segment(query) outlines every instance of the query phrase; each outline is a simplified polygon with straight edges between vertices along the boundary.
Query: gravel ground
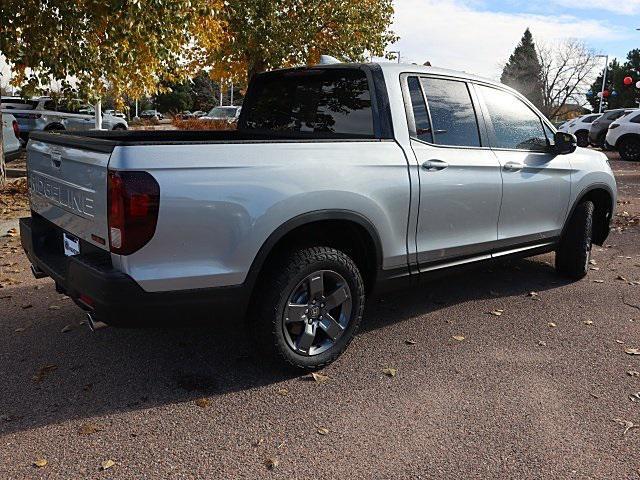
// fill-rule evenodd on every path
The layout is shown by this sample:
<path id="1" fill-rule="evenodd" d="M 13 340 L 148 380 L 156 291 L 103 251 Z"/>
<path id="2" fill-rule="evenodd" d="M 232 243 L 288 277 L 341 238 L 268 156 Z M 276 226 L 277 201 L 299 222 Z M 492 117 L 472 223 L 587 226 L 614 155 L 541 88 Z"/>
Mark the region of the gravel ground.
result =
<path id="1" fill-rule="evenodd" d="M 582 281 L 570 283 L 554 275 L 551 254 L 440 279 L 422 288 L 371 300 L 367 308 L 364 328 L 343 357 L 321 373 L 330 377 L 324 382 L 283 373 L 254 359 L 244 333 L 233 325 L 163 329 L 103 329 L 92 335 L 83 323 L 83 313 L 56 292 L 50 279 L 34 281 L 15 238 L 0 238 L 0 282 L 19 281 L 0 290 L 0 479 L 334 478 L 339 479 L 459 478 L 640 479 L 640 428 L 625 429 L 624 421 L 640 424 L 640 404 L 630 396 L 640 391 L 640 367 L 640 357 L 624 353 L 627 347 L 640 347 L 640 285 L 631 284 L 640 279 L 640 229 L 634 220 L 640 213 L 640 164 L 613 162 L 620 184 L 619 227 L 603 247 L 595 249 L 593 271 Z M 393 378 L 382 373 L 387 366 L 398 370 Z M 44 467 L 35 467 L 36 460 L 47 460 Z M 487 313 L 502 308 L 502 316 Z"/>

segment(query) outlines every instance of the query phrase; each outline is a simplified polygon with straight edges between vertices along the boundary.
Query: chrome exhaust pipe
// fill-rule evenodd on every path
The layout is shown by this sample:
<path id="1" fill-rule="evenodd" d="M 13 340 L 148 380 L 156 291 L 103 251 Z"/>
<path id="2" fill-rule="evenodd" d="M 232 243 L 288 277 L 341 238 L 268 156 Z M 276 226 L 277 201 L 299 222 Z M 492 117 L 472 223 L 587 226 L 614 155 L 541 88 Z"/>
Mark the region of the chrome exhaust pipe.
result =
<path id="1" fill-rule="evenodd" d="M 87 313 L 87 323 L 91 331 L 95 333 L 98 330 L 104 328 L 108 326 L 106 323 L 96 320 L 94 318 L 92 313 Z"/>
<path id="2" fill-rule="evenodd" d="M 32 264 L 30 268 L 31 268 L 31 272 L 36 279 L 40 279 L 45 277 L 48 275 L 47 274 L 36 266 Z"/>

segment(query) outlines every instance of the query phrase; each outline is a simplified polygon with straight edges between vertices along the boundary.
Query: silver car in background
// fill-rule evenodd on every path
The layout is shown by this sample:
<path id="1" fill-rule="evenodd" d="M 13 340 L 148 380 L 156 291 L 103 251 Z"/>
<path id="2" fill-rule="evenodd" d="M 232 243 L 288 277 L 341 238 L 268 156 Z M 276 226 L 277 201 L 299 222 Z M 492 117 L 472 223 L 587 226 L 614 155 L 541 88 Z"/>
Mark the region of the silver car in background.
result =
<path id="1" fill-rule="evenodd" d="M 22 139 L 26 141 L 31 131 L 87 131 L 95 128 L 95 113 L 93 108 L 88 108 L 75 100 L 70 101 L 56 100 L 50 97 L 42 97 L 35 99 L 22 99 L 18 97 L 2 97 L 1 107 L 4 112 L 13 114 L 19 125 Z M 128 124 L 125 119 L 103 112 L 102 119 L 102 127 L 106 130 L 128 130 Z"/>

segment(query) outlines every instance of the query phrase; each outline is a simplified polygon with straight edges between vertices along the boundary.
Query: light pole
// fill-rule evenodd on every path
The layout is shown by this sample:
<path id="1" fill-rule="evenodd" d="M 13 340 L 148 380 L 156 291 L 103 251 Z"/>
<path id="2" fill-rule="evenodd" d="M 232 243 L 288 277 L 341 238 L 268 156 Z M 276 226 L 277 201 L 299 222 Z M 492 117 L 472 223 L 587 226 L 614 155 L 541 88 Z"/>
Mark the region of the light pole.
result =
<path id="1" fill-rule="evenodd" d="M 599 112 L 597 113 L 602 113 L 604 96 L 604 92 L 606 83 L 608 67 L 608 55 L 596 55 L 596 57 L 601 58 L 605 58 L 605 66 L 603 76 L 602 86 L 600 95 Z"/>

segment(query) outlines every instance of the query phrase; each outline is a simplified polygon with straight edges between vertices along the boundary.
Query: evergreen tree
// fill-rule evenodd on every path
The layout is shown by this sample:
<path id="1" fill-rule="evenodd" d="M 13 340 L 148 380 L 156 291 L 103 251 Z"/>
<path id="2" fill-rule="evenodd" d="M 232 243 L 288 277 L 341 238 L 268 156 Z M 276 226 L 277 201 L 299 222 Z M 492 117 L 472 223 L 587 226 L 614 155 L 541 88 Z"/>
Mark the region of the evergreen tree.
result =
<path id="1" fill-rule="evenodd" d="M 501 82 L 517 90 L 537 107 L 542 109 L 543 103 L 542 68 L 530 30 L 527 28 L 524 33 L 520 42 L 515 49 L 504 68 L 501 77 Z"/>

